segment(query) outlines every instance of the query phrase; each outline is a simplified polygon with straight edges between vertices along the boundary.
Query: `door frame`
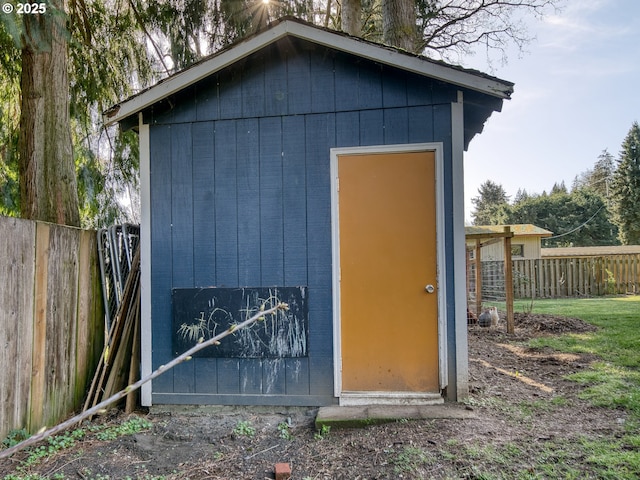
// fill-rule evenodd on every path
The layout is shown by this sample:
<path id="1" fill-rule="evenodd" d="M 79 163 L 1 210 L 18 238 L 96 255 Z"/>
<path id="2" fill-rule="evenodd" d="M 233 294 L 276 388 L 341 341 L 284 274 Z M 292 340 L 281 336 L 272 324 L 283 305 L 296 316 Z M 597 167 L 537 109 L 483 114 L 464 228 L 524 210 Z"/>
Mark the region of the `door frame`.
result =
<path id="1" fill-rule="evenodd" d="M 440 141 L 432 143 L 425 143 L 331 148 L 330 153 L 332 253 L 333 332 L 334 360 L 334 396 L 341 399 L 340 404 L 347 403 L 342 401 L 342 357 L 340 285 L 339 196 L 338 163 L 340 155 L 360 155 L 423 152 L 433 152 L 435 157 L 436 238 L 438 329 L 438 344 L 439 382 L 441 392 L 447 385 L 448 374 L 447 369 L 446 292 L 445 271 L 444 184 L 444 164 L 443 145 Z M 411 401 L 421 402 L 420 395 L 405 393 L 385 392 L 385 396 L 406 404 Z M 363 402 L 374 403 L 378 396 L 375 391 L 370 394 L 358 394 L 353 403 Z"/>

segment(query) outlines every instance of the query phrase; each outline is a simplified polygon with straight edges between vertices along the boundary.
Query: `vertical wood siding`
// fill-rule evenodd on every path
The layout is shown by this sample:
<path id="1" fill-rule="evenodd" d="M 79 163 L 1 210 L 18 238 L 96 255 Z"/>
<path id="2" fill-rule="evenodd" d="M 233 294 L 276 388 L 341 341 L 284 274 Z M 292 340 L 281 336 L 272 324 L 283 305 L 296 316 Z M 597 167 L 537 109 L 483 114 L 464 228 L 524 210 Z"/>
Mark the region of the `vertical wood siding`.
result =
<path id="1" fill-rule="evenodd" d="M 257 403 L 321 405 L 333 402 L 333 345 L 330 168 L 329 150 L 333 147 L 444 141 L 451 143 L 450 103 L 456 99 L 456 89 L 404 72 L 288 39 L 204 80 L 180 95 L 181 108 L 156 106 L 144 116 L 151 125 L 151 153 L 153 367 L 157 367 L 171 359 L 171 288 L 209 287 L 308 286 L 309 356 L 304 358 L 264 359 L 195 358 L 189 365 L 158 378 L 153 385 L 153 403 Z"/>
<path id="2" fill-rule="evenodd" d="M 4 438 L 10 430 L 24 428 L 34 432 L 46 425 L 56 424 L 80 406 L 103 347 L 104 324 L 95 232 L 49 224 L 0 216 L 0 279 L 0 408 L 0 438 Z"/>
<path id="3" fill-rule="evenodd" d="M 173 264 L 182 260 L 171 258 L 172 246 L 172 198 L 171 137 L 172 127 L 168 125 L 150 128 L 150 182 L 152 209 L 151 228 L 152 243 L 151 248 L 152 318 L 153 316 L 152 346 L 153 350 L 152 369 L 156 369 L 172 357 L 170 329 L 172 274 Z M 173 392 L 173 370 L 153 381 L 153 392 Z"/>

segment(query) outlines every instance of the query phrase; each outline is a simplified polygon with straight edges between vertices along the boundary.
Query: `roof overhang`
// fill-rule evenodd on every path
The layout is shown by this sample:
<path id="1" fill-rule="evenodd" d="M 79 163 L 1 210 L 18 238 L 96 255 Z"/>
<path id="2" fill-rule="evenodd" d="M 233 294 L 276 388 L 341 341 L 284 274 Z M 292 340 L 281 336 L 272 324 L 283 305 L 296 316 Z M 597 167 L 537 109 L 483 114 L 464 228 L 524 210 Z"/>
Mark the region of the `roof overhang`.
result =
<path id="1" fill-rule="evenodd" d="M 514 236 L 523 237 L 527 236 L 534 237 L 549 237 L 554 234 L 550 231 L 532 224 L 514 224 L 510 225 L 494 225 L 472 226 L 465 226 L 465 235 L 467 239 L 480 238 L 503 237 L 505 232 L 508 231 L 512 234 L 508 236 Z"/>
<path id="2" fill-rule="evenodd" d="M 217 53 L 190 67 L 163 80 L 151 87 L 110 108 L 103 116 L 104 125 L 110 125 L 134 115 L 150 106 L 268 46 L 287 36 L 299 38 L 325 47 L 344 52 L 458 86 L 499 99 L 509 99 L 513 91 L 513 83 L 502 80 L 473 70 L 465 69 L 405 52 L 401 50 L 370 42 L 341 33 L 318 27 L 288 18 L 277 22 L 268 28 Z"/>

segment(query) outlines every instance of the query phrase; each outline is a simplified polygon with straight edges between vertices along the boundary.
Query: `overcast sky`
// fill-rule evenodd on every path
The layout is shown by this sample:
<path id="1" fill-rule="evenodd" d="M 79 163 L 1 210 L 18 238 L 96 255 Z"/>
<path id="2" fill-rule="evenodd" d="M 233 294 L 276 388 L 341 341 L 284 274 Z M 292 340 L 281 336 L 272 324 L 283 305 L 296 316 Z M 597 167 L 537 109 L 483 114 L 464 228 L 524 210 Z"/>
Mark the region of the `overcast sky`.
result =
<path id="1" fill-rule="evenodd" d="M 623 141 L 634 121 L 640 121 L 640 0 L 566 0 L 566 6 L 560 14 L 546 17 L 543 21 L 532 23 L 530 31 L 538 39 L 527 47 L 528 51 L 521 59 L 516 53 L 511 54 L 507 66 L 495 65 L 491 72 L 481 56 L 466 62 L 465 66 L 478 69 L 515 83 L 515 92 L 510 100 L 505 100 L 502 112 L 495 112 L 485 125 L 484 132 L 473 139 L 465 156 L 465 207 L 467 220 L 471 220 L 471 198 L 477 197 L 479 186 L 487 180 L 500 184 L 512 199 L 520 187 L 531 193 L 549 192 L 555 182 L 565 181 L 568 189 L 577 175 L 592 167 L 605 148 L 617 158 Z"/>

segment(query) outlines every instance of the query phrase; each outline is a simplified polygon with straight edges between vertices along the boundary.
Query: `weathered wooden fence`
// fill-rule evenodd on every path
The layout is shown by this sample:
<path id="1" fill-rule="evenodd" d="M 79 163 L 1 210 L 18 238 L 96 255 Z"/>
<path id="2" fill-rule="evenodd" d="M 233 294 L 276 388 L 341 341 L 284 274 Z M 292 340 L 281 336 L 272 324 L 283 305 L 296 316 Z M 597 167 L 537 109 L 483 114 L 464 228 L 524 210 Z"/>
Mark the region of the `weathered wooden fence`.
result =
<path id="1" fill-rule="evenodd" d="M 45 223 L 0 216 L 0 440 L 13 429 L 25 428 L 33 433 L 46 425 L 54 425 L 80 406 L 103 348 L 104 330 L 104 318 L 95 232 Z"/>
<path id="2" fill-rule="evenodd" d="M 547 297 L 561 297 L 594 296 L 609 294 L 640 294 L 640 255 L 616 255 L 592 257 L 571 257 L 545 258 L 537 260 L 513 260 L 513 272 L 514 294 L 516 298 Z"/>

